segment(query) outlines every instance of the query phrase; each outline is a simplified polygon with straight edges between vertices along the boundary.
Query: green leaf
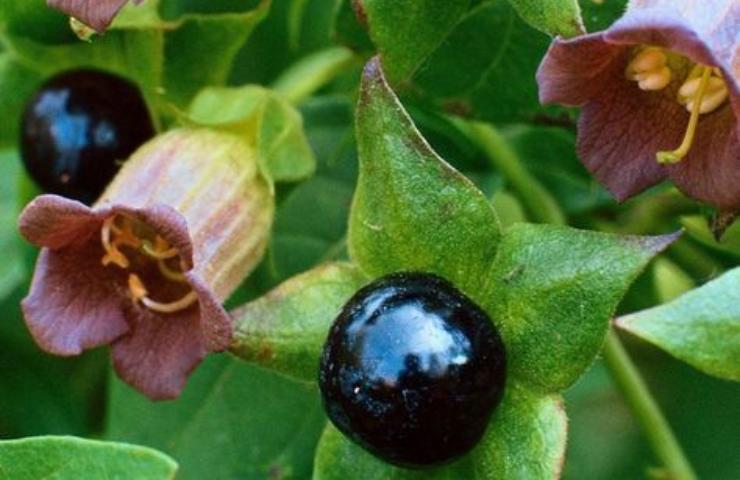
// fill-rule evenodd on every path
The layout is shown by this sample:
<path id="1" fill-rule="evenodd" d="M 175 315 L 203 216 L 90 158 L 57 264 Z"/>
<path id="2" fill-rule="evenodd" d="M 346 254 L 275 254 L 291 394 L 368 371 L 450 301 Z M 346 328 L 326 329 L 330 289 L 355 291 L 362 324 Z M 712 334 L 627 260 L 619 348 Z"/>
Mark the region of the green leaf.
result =
<path id="1" fill-rule="evenodd" d="M 138 446 L 89 440 L 73 437 L 42 436 L 10 441 L 0 441 L 0 477 L 15 480 L 35 480 L 46 478 L 60 480 L 70 480 L 100 478 L 120 480 L 165 480 L 174 479 L 177 465 L 172 459 L 154 450 Z"/>
<path id="2" fill-rule="evenodd" d="M 440 1 L 432 0 L 401 2 L 390 0 L 363 0 L 364 10 L 371 36 L 382 58 L 392 84 L 396 87 L 406 89 L 453 113 L 473 116 L 490 122 L 506 122 L 529 120 L 544 112 L 559 111 L 553 108 L 545 109 L 540 106 L 534 74 L 549 44 L 549 38 L 525 24 L 506 0 L 491 0 L 479 2 L 468 11 L 469 0 Z"/>
<path id="3" fill-rule="evenodd" d="M 534 76 L 540 61 L 549 44 L 549 37 L 532 29 L 523 22 L 506 0 L 494 0 L 482 3 L 468 12 L 454 29 L 448 31 L 445 40 L 424 62 L 413 79 L 414 89 L 446 110 L 454 113 L 470 115 L 489 122 L 531 121 L 534 117 L 556 109 L 546 109 L 539 104 L 537 86 Z"/>
<path id="4" fill-rule="evenodd" d="M 349 299 L 367 280 L 352 264 L 334 263 L 322 265 L 288 280 L 267 294 L 230 313 L 236 322 L 235 336 L 230 351 L 244 360 L 255 362 L 262 366 L 304 381 L 315 382 L 318 377 L 318 366 L 322 348 L 332 323 L 342 307 Z"/>
<path id="5" fill-rule="evenodd" d="M 47 6 L 45 0 L 1 0 L 0 5 L 0 30 L 8 31 L 13 34 L 25 36 L 33 40 L 45 43 L 59 43 L 77 41 L 70 29 L 68 17 L 60 12 Z"/>
<path id="6" fill-rule="evenodd" d="M 563 390 L 570 385 L 587 369 L 601 348 L 610 320 L 619 302 L 631 283 L 651 258 L 673 241 L 677 235 L 653 237 L 629 237 L 578 230 L 561 226 L 518 224 L 506 231 L 497 255 L 487 288 L 488 297 L 483 304 L 501 330 L 508 352 L 509 374 L 532 387 L 548 392 Z"/>
<path id="7" fill-rule="evenodd" d="M 251 11 L 213 14 L 186 14 L 178 20 L 178 27 L 165 35 L 165 70 L 164 87 L 168 99 L 181 106 L 186 105 L 201 87 L 208 85 L 221 85 L 225 83 L 236 55 L 244 45 L 254 29 L 267 15 L 271 0 L 262 0 L 257 8 Z"/>
<path id="8" fill-rule="evenodd" d="M 567 38 L 586 33 L 580 13 L 580 8 L 577 0 L 508 0 L 519 14 L 528 24 L 537 29 L 552 36 L 561 36 Z"/>
<path id="9" fill-rule="evenodd" d="M 491 261 L 494 257 L 500 236 L 498 221 L 490 203 L 474 185 L 440 158 L 423 139 L 384 79 L 377 57 L 366 66 L 357 113 L 357 137 L 360 161 L 360 174 L 350 217 L 349 246 L 351 256 L 367 274 L 374 276 L 404 270 L 428 271 L 446 278 L 469 295 L 475 297 L 487 280 Z"/>
<path id="10" fill-rule="evenodd" d="M 367 480 L 488 480 L 492 479 L 523 480 L 545 480 L 558 478 L 563 462 L 567 432 L 567 422 L 561 399 L 556 396 L 537 396 L 520 387 L 508 385 L 504 399 L 492 416 L 488 429 L 481 441 L 470 453 L 448 466 L 422 470 L 410 470 L 392 466 L 374 457 L 350 441 L 331 425 L 327 426 L 317 449 L 313 480 L 342 480 L 352 478 Z"/>
<path id="11" fill-rule="evenodd" d="M 727 379 L 740 381 L 740 268 L 735 268 L 701 287 L 684 294 L 671 302 L 660 306 L 618 318 L 616 324 L 621 328 L 655 345 L 681 360 L 708 374 Z"/>
<path id="12" fill-rule="evenodd" d="M 177 459 L 181 466 L 176 480 L 233 479 L 267 480 L 310 477 L 314 447 L 325 424 L 325 418 L 315 387 L 293 382 L 224 355 L 213 355 L 197 368 L 180 398 L 174 401 L 154 404 L 118 380 L 113 378 L 106 438 L 147 445 L 162 450 Z"/>
<path id="13" fill-rule="evenodd" d="M 382 54 L 384 64 L 389 78 L 394 83 L 402 82 L 410 78 L 428 56 L 436 50 L 466 11 L 471 0 L 417 0 L 400 2 L 396 0 L 359 0 L 356 7 L 361 11 L 360 16 L 366 17 L 370 35 Z"/>
<path id="14" fill-rule="evenodd" d="M 0 193 L 0 250 L 3 254 L 3 260 L 0 264 L 0 301 L 4 298 L 24 280 L 25 274 L 25 268 L 20 246 L 20 238 L 17 232 L 16 217 L 19 208 L 17 204 L 18 195 L 17 180 L 20 175 L 20 160 L 14 151 L 0 151 L 0 178 L 3 183 Z"/>
<path id="15" fill-rule="evenodd" d="M 300 180 L 312 175 L 316 167 L 316 160 L 304 134 L 302 118 L 294 108 L 274 92 L 259 86 L 247 85 L 239 88 L 221 87 L 211 87 L 201 90 L 190 105 L 188 113 L 189 119 L 201 125 L 216 126 L 232 129 L 245 135 L 250 141 L 255 143 L 260 153 L 260 160 L 263 172 L 273 180 L 287 182 Z"/>
<path id="16" fill-rule="evenodd" d="M 360 24 L 354 10 L 353 5 L 359 6 L 359 3 L 354 0 L 339 0 L 335 9 L 332 30 L 332 37 L 339 43 L 345 45 L 355 51 L 362 52 L 368 52 L 373 51 L 374 47 L 366 29 Z"/>
<path id="17" fill-rule="evenodd" d="M 624 13 L 628 0 L 610 0 L 606 1 L 592 0 L 580 0 L 582 12 L 582 16 L 588 32 L 594 32 L 606 29 Z"/>

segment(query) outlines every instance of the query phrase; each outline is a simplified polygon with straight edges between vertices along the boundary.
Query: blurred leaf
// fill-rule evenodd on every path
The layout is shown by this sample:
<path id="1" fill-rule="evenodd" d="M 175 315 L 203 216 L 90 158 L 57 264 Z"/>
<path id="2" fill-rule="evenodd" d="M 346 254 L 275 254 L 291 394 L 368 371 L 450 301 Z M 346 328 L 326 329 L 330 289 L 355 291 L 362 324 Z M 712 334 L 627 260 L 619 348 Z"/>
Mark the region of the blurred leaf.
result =
<path id="1" fill-rule="evenodd" d="M 574 382 L 591 364 L 601 348 L 611 316 L 631 283 L 651 258 L 676 239 L 675 235 L 655 237 L 627 237 L 549 225 L 516 224 L 505 232 L 487 287 L 489 297 L 484 304 L 501 330 L 508 352 L 510 374 L 531 386 L 548 392 L 563 390 Z"/>
<path id="2" fill-rule="evenodd" d="M 506 138 L 517 153 L 522 163 L 556 199 L 563 211 L 570 215 L 584 214 L 598 208 L 613 204 L 613 200 L 607 191 L 596 182 L 577 158 L 575 144 L 575 137 L 572 133 L 560 128 L 542 127 L 529 127 L 521 126 L 504 131 Z"/>
<path id="3" fill-rule="evenodd" d="M 333 38 L 338 42 L 358 52 L 369 52 L 373 51 L 374 47 L 367 31 L 359 22 L 354 10 L 353 5 L 359 6 L 358 0 L 338 0 L 333 21 L 332 34 Z"/>
<path id="4" fill-rule="evenodd" d="M 671 302 L 657 307 L 618 318 L 616 324 L 621 328 L 665 350 L 669 353 L 706 373 L 723 378 L 740 381 L 740 268 L 736 268 L 699 288 L 691 291 Z"/>
<path id="5" fill-rule="evenodd" d="M 177 465 L 173 460 L 162 454 L 153 450 L 138 446 L 89 440 L 73 437 L 58 437 L 46 436 L 0 442 L 0 477 L 15 480 L 37 480 L 43 478 L 53 478 L 57 480 L 74 480 L 82 478 L 105 478 L 123 480 L 167 480 L 174 479 Z"/>
<path id="6" fill-rule="evenodd" d="M 539 102 L 534 74 L 549 44 L 548 36 L 532 29 L 522 21 L 507 1 L 501 0 L 485 1 L 468 12 L 454 29 L 450 30 L 445 40 L 423 63 L 414 79 L 414 85 L 425 98 L 429 98 L 442 107 L 454 113 L 473 116 L 489 122 L 507 122 L 528 120 L 544 111 Z"/>
<path id="7" fill-rule="evenodd" d="M 178 19 L 178 27 L 165 35 L 165 56 L 166 60 L 164 84 L 167 98 L 179 105 L 185 105 L 200 88 L 206 85 L 221 85 L 226 82 L 236 55 L 246 42 L 256 25 L 264 19 L 270 8 L 271 0 L 263 0 L 254 10 L 243 12 L 208 14 L 188 14 Z"/>
<path id="8" fill-rule="evenodd" d="M 54 9 L 47 7 L 45 0 L 1 0 L 0 5 L 0 29 L 16 35 L 21 35 L 42 43 L 58 43 L 78 41 L 71 31 L 67 16 Z"/>
<path id="9" fill-rule="evenodd" d="M 310 477 L 314 446 L 326 421 L 315 388 L 293 382 L 223 355 L 208 358 L 194 373 L 181 397 L 171 402 L 153 404 L 118 380 L 113 381 L 109 407 L 107 439 L 143 444 L 162 450 L 175 458 L 180 465 L 177 480 L 229 479 L 242 478 L 253 480 L 266 480 Z"/>
<path id="10" fill-rule="evenodd" d="M 577 0 L 508 0 L 523 19 L 533 27 L 552 36 L 572 37 L 584 33 L 584 28 L 580 13 L 580 8 Z"/>
<path id="11" fill-rule="evenodd" d="M 681 217 L 681 223 L 687 231 L 688 235 L 714 250 L 729 254 L 735 257 L 740 257 L 740 221 L 734 223 L 723 233 L 722 238 L 718 241 L 715 239 L 705 217 L 699 215 Z"/>
<path id="12" fill-rule="evenodd" d="M 354 444 L 331 425 L 327 426 L 317 450 L 313 480 L 342 480 L 352 478 L 367 480 L 458 480 L 462 479 L 479 480 L 502 479 L 545 480 L 558 478 L 563 460 L 567 430 L 567 421 L 559 397 L 538 397 L 514 385 L 509 385 L 503 401 L 494 413 L 487 431 L 480 443 L 468 454 L 448 466 L 421 470 L 410 470 L 392 466 L 374 457 Z"/>
<path id="13" fill-rule="evenodd" d="M 350 263 L 333 263 L 322 265 L 288 280 L 267 294 L 230 313 L 236 322 L 235 338 L 230 350 L 244 360 L 255 362 L 262 366 L 304 381 L 315 382 L 318 377 L 318 366 L 322 348 L 332 323 L 345 303 L 368 280 Z"/>
<path id="14" fill-rule="evenodd" d="M 471 0 L 420 0 L 400 2 L 396 0 L 358 0 L 357 7 L 360 16 L 366 18 L 370 35 L 382 55 L 384 67 L 391 83 L 402 83 L 410 78 L 429 55 L 437 49 L 467 10 Z"/>
<path id="15" fill-rule="evenodd" d="M 604 30 L 621 16 L 626 8 L 627 0 L 580 0 L 582 16 L 588 32 L 594 32 Z"/>
<path id="16" fill-rule="evenodd" d="M 358 108 L 356 129 L 360 161 L 360 174 L 350 217 L 349 245 L 351 256 L 367 274 L 374 276 L 404 270 L 426 271 L 440 275 L 474 298 L 484 285 L 500 236 L 498 221 L 490 203 L 474 185 L 445 162 L 426 143 L 385 81 L 377 58 L 366 65 Z"/>
<path id="17" fill-rule="evenodd" d="M 272 88 L 289 102 L 295 104 L 299 103 L 312 92 L 317 89 L 354 63 L 354 57 L 351 51 L 343 47 L 332 47 L 306 56 L 288 69 L 273 83 Z"/>
<path id="18" fill-rule="evenodd" d="M 306 139 L 300 114 L 289 104 L 274 92 L 259 86 L 248 85 L 240 88 L 218 87 L 208 87 L 199 92 L 190 105 L 188 113 L 190 120 L 202 125 L 226 127 L 244 134 L 250 142 L 255 142 L 260 154 L 260 160 L 263 172 L 275 181 L 298 181 L 311 175 L 316 167 L 314 155 Z"/>
<path id="19" fill-rule="evenodd" d="M 666 258 L 659 258 L 655 260 L 653 267 L 653 274 L 655 287 L 660 303 L 664 303 L 669 301 L 694 288 L 695 284 L 692 278 L 682 269 L 677 264 Z"/>
<path id="20" fill-rule="evenodd" d="M 18 195 L 18 182 L 21 166 L 17 153 L 13 151 L 0 151 L 0 250 L 3 254 L 3 260 L 0 264 L 0 300 L 4 299 L 11 292 L 24 280 L 25 268 L 20 247 L 20 240 L 16 225 L 16 216 L 19 209 L 17 203 Z"/>

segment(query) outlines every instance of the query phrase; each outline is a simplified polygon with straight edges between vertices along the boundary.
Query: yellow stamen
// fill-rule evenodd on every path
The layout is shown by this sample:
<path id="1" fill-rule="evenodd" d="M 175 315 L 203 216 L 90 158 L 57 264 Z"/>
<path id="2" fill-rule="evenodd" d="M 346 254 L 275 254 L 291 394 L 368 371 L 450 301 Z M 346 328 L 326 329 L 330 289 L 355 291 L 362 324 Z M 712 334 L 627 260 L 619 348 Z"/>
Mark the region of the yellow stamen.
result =
<path id="1" fill-rule="evenodd" d="M 101 229 L 101 242 L 106 253 L 101 260 L 102 264 L 106 266 L 112 263 L 126 269 L 131 266 L 131 262 L 118 248 L 123 245 L 135 248 L 139 252 L 156 261 L 161 275 L 167 280 L 179 283 L 187 283 L 187 279 L 183 272 L 178 271 L 167 264 L 167 260 L 177 258 L 180 252 L 159 235 L 153 240 L 137 236 L 133 220 L 123 215 L 122 226 L 116 225 L 117 216 L 112 216 L 105 220 Z M 149 292 L 141 278 L 135 273 L 130 273 L 128 277 L 128 287 L 132 300 L 155 312 L 162 313 L 174 313 L 188 308 L 197 302 L 198 298 L 196 293 L 191 290 L 178 300 L 166 303 L 155 301 L 149 297 Z"/>
<path id="2" fill-rule="evenodd" d="M 146 308 L 159 313 L 173 313 L 184 310 L 196 303 L 198 299 L 196 292 L 190 291 L 181 298 L 173 302 L 164 303 L 155 301 L 148 297 L 148 291 L 139 277 L 135 274 L 130 274 L 128 281 L 129 289 L 134 300 L 142 303 Z"/>
<path id="3" fill-rule="evenodd" d="M 154 259 L 163 260 L 173 258 L 179 254 L 178 250 L 174 247 L 169 247 L 169 244 L 165 240 L 158 236 L 155 238 L 155 245 L 152 246 L 151 242 L 145 241 L 141 242 L 141 248 L 144 253 Z"/>
<path id="4" fill-rule="evenodd" d="M 110 237 L 111 231 L 114 226 L 114 217 L 110 217 L 105 220 L 101 229 L 101 242 L 106 253 L 101 259 L 101 263 L 106 266 L 112 263 L 126 270 L 130 265 L 128 258 L 118 250 L 117 243 L 111 241 Z"/>
<path id="5" fill-rule="evenodd" d="M 164 260 L 158 260 L 157 264 L 160 272 L 163 276 L 172 281 L 179 282 L 186 282 L 187 280 L 184 274 L 180 272 L 174 270 L 169 267 Z"/>
<path id="6" fill-rule="evenodd" d="M 688 125 L 681 145 L 676 149 L 672 151 L 664 151 L 658 152 L 656 156 L 658 163 L 665 164 L 672 164 L 681 161 L 688 153 L 693 143 L 698 123 L 699 115 L 701 112 L 701 108 L 692 108 Z M 698 88 L 692 101 L 694 105 L 701 105 L 708 86 L 712 71 L 712 67 L 703 67 L 701 77 Z"/>

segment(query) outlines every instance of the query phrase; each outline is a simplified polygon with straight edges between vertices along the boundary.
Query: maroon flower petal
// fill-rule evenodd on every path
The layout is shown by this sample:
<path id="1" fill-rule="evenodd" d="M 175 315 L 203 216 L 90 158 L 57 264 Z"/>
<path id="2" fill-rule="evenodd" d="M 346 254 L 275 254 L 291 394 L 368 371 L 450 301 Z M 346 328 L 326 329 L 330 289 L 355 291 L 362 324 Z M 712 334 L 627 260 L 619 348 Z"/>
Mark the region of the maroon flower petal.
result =
<path id="1" fill-rule="evenodd" d="M 152 312 L 142 307 L 131 304 L 126 310 L 126 316 L 131 326 L 130 333 L 111 344 L 114 367 L 121 378 L 153 400 L 163 400 L 177 397 L 185 385 L 188 375 L 203 359 L 208 352 L 201 330 L 200 309 L 193 307 L 177 314 L 163 315 Z"/>
<path id="2" fill-rule="evenodd" d="M 602 33 L 594 33 L 566 40 L 558 38 L 552 42 L 537 72 L 536 76 L 539 87 L 539 95 L 541 103 L 558 103 L 569 106 L 580 106 L 597 95 L 613 81 L 615 63 L 624 55 L 624 47 L 611 45 L 604 41 Z"/>
<path id="3" fill-rule="evenodd" d="M 99 32 L 103 32 L 110 24 L 115 16 L 129 0 L 47 0 L 48 5 L 61 11 L 81 21 Z M 135 3 L 139 3 L 144 0 L 134 0 Z"/>
<path id="4" fill-rule="evenodd" d="M 669 166 L 669 175 L 676 185 L 688 196 L 715 206 L 724 211 L 733 212 L 740 210 L 740 136 L 736 128 L 737 122 L 730 107 L 726 106 L 717 111 L 702 116 L 699 123 L 694 144 L 686 157 L 679 163 Z"/>
<path id="5" fill-rule="evenodd" d="M 233 333 L 233 327 L 232 318 L 226 311 L 208 286 L 193 272 L 187 272 L 186 276 L 190 285 L 197 294 L 199 304 L 201 324 L 201 330 L 204 340 L 206 348 L 210 351 L 221 351 L 225 350 L 229 347 Z"/>
<path id="6" fill-rule="evenodd" d="M 110 279 L 110 272 L 105 270 L 99 261 L 103 253 L 101 247 L 92 244 L 83 248 L 65 249 L 60 251 L 42 250 L 39 256 L 29 295 L 21 302 L 26 323 L 36 342 L 46 351 L 60 355 L 77 355 L 83 350 L 110 343 L 129 329 L 122 311 L 122 302 L 129 301 L 119 293 Z"/>
<path id="7" fill-rule="evenodd" d="M 20 233 L 30 242 L 38 246 L 54 249 L 86 243 L 91 235 L 99 231 L 101 220 L 94 214 L 90 208 L 79 202 L 56 195 L 47 194 L 39 196 L 27 205 L 21 215 L 18 222 Z"/>

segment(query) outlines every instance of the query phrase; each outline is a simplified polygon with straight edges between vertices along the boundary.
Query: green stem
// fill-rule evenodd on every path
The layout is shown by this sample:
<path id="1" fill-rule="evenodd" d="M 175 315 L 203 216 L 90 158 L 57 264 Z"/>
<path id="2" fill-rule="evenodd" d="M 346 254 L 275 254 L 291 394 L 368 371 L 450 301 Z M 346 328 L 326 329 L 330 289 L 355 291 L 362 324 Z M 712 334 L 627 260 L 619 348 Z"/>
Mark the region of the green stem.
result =
<path id="1" fill-rule="evenodd" d="M 676 480 L 695 480 L 696 476 L 659 407 L 649 391 L 646 384 L 621 343 L 615 331 L 610 331 L 607 336 L 603 354 L 606 364 L 633 414 L 641 425 L 656 455 L 669 471 L 668 479 Z"/>
<path id="2" fill-rule="evenodd" d="M 475 143 L 480 147 L 494 165 L 510 183 L 522 201 L 530 217 L 537 222 L 556 224 L 566 224 L 566 217 L 555 200 L 539 181 L 524 168 L 515 150 L 509 145 L 504 136 L 489 124 L 474 122 L 465 122 L 454 119 L 455 124 Z"/>
<path id="3" fill-rule="evenodd" d="M 273 83 L 272 88 L 290 102 L 297 105 L 303 100 L 328 83 L 341 73 L 354 64 L 356 59 L 352 51 L 343 47 L 332 47 L 307 56 L 290 67 Z"/>

